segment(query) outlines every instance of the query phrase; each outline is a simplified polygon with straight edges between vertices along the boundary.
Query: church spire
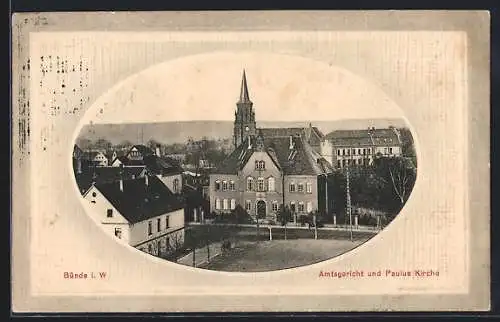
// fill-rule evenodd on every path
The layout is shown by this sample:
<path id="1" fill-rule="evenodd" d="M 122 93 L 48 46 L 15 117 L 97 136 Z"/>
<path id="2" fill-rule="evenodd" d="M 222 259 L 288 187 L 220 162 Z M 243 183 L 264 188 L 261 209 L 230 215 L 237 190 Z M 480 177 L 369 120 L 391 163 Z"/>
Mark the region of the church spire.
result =
<path id="1" fill-rule="evenodd" d="M 243 70 L 242 82 L 241 83 L 240 97 L 238 103 L 252 103 L 249 98 L 248 88 L 247 83 L 245 70 Z"/>

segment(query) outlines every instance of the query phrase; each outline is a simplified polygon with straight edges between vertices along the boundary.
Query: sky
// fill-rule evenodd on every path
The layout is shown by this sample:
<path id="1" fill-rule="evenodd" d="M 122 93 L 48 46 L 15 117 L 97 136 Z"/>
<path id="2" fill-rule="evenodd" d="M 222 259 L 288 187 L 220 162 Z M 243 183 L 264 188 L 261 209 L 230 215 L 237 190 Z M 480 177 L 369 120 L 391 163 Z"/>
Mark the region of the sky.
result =
<path id="1" fill-rule="evenodd" d="M 253 102 L 257 121 L 287 121 L 392 118 L 404 117 L 399 107 L 373 83 L 340 67 L 297 56 L 252 52 L 217 52 L 208 54 L 195 55 L 168 61 L 148 68 L 119 82 L 97 100 L 89 109 L 84 118 L 83 123 L 130 123 L 197 120 L 234 120 L 234 113 L 240 90 L 242 73 L 245 68 L 250 96 Z"/>

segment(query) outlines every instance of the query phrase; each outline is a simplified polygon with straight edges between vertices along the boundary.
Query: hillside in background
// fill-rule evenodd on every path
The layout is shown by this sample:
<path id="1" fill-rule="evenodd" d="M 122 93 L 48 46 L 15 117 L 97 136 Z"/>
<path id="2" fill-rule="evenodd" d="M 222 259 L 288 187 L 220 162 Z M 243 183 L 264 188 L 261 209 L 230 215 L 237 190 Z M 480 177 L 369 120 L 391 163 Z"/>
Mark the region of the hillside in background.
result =
<path id="1" fill-rule="evenodd" d="M 104 138 L 114 144 L 119 144 L 124 141 L 129 141 L 135 143 L 145 143 L 151 139 L 153 139 L 164 144 L 181 143 L 185 143 L 188 138 L 200 139 L 204 136 L 215 139 L 232 137 L 233 125 L 233 121 L 189 121 L 185 122 L 169 122 L 147 123 L 103 124 L 99 124 L 87 125 L 82 128 L 77 140 L 82 139 L 96 140 L 100 138 Z M 407 126 L 403 119 L 373 119 L 369 120 L 359 119 L 353 120 L 319 121 L 309 121 L 312 125 L 318 127 L 325 135 L 334 130 L 355 129 L 364 129 L 368 127 L 385 128 L 390 126 L 401 127 Z M 283 122 L 266 121 L 257 123 L 257 127 L 304 127 L 309 125 L 309 122 Z"/>

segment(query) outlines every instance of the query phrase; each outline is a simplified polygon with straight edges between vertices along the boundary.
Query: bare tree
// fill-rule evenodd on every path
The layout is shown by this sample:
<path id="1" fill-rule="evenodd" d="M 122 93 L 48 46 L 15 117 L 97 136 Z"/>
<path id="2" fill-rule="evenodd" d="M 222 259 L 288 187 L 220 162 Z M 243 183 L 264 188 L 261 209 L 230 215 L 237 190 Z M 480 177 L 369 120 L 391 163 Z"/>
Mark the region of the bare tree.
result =
<path id="1" fill-rule="evenodd" d="M 413 187 L 416 177 L 416 170 L 411 160 L 401 157 L 394 157 L 392 158 L 381 158 L 384 159 L 379 165 L 382 169 L 383 172 L 387 173 L 386 178 L 381 177 L 385 182 L 389 181 L 391 186 L 401 205 L 405 203 Z"/>

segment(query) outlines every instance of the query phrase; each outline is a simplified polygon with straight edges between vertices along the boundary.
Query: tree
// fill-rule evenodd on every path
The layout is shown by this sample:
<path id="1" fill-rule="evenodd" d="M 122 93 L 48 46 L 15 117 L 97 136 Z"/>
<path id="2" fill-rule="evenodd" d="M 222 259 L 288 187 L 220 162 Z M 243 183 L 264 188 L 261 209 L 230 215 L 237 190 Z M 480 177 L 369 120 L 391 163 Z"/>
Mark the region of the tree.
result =
<path id="1" fill-rule="evenodd" d="M 402 207 L 410 195 L 416 179 L 416 169 L 411 161 L 411 160 L 401 157 L 393 157 L 389 158 L 381 158 L 377 163 L 377 167 L 382 179 L 391 186 L 393 191 L 397 198 L 401 207 Z"/>
<path id="2" fill-rule="evenodd" d="M 292 213 L 288 205 L 282 206 L 284 205 L 280 205 L 279 211 L 277 215 L 277 219 L 284 227 L 285 237 L 285 241 L 287 238 L 287 224 L 292 218 Z"/>
<path id="3" fill-rule="evenodd" d="M 156 147 L 161 146 L 162 146 L 160 142 L 153 139 L 151 139 L 146 143 L 147 147 L 148 147 L 154 151 L 156 151 Z"/>
<path id="4" fill-rule="evenodd" d="M 103 138 L 99 138 L 93 145 L 94 150 L 95 149 L 106 150 L 110 150 L 112 147 L 112 143 L 109 141 Z"/>

